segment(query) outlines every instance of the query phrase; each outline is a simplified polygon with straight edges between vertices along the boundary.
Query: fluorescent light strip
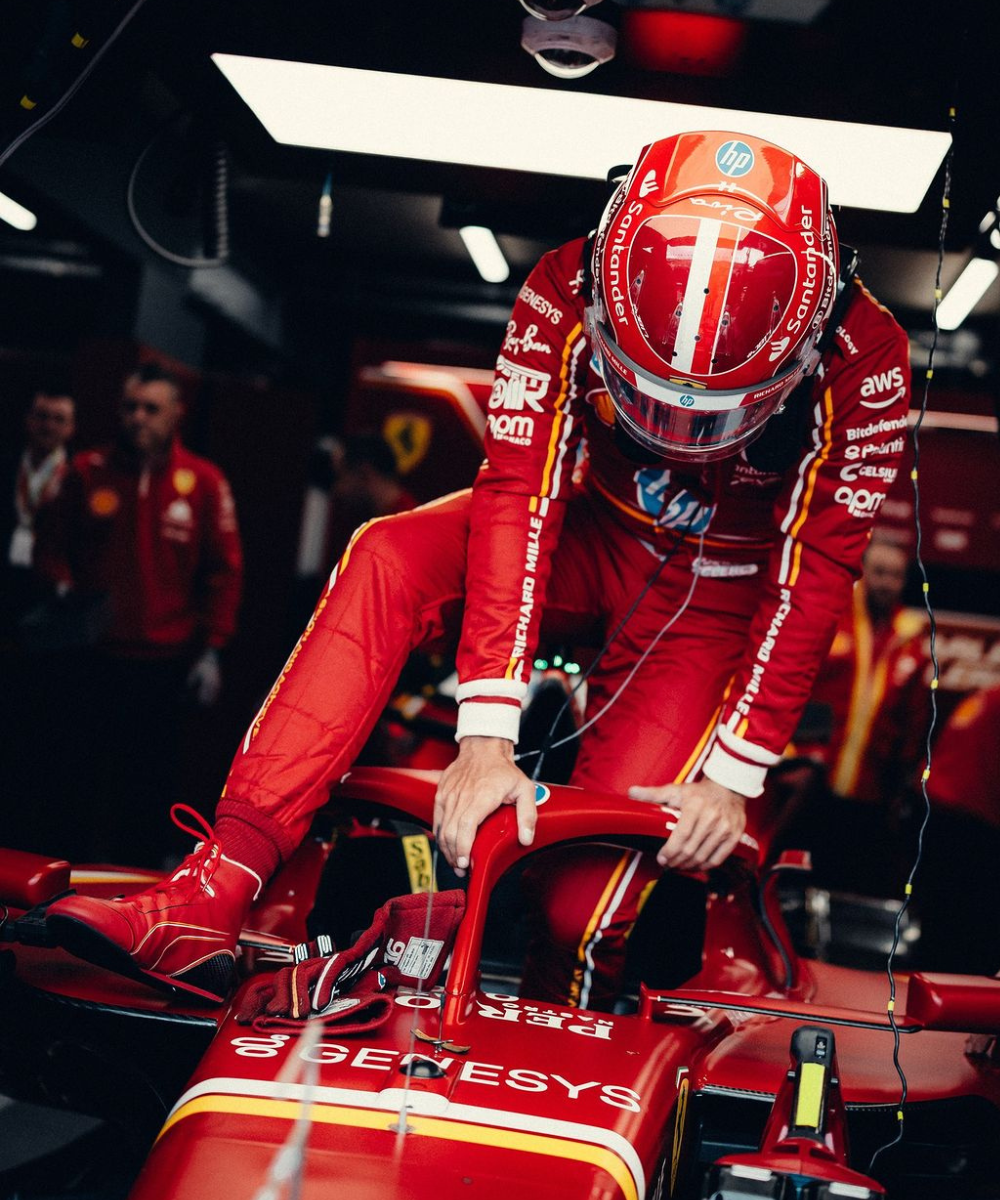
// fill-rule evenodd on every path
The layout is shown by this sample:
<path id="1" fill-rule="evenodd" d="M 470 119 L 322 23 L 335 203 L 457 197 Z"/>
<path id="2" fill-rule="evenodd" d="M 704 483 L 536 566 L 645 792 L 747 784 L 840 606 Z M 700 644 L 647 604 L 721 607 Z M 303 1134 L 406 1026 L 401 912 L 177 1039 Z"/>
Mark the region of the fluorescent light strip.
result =
<path id="1" fill-rule="evenodd" d="M 963 322 L 996 279 L 1000 270 L 996 261 L 974 257 L 966 266 L 937 308 L 936 323 L 939 329 L 950 331 L 957 329 Z"/>
<path id="2" fill-rule="evenodd" d="M 482 278 L 487 282 L 500 283 L 508 279 L 510 272 L 509 266 L 493 233 L 490 229 L 480 226 L 464 226 L 458 230 L 473 262 Z"/>
<path id="3" fill-rule="evenodd" d="M 21 231 L 29 231 L 35 228 L 37 224 L 37 218 L 35 214 L 3 193 L 0 193 L 0 219 Z"/>
<path id="4" fill-rule="evenodd" d="M 834 204 L 896 212 L 915 212 L 932 181 L 952 140 L 946 132 L 858 124 L 548 89 L 472 82 L 216 53 L 212 59 L 277 142 L 316 148 L 603 180 L 610 165 L 634 159 L 645 144 L 683 130 L 713 129 L 752 133 L 794 151 L 826 178 Z"/>

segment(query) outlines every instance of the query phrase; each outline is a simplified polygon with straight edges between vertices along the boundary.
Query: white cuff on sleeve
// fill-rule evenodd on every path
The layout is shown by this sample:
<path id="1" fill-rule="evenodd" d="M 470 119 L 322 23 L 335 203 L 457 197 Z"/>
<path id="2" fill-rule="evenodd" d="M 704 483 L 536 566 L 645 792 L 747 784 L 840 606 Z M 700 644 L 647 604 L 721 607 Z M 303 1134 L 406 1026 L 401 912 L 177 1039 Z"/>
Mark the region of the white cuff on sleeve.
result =
<path id="1" fill-rule="evenodd" d="M 721 724 L 717 727 L 716 734 L 718 741 L 735 756 L 766 767 L 771 767 L 779 761 L 781 756 L 772 751 L 738 736 L 733 732 L 731 727 L 738 718 L 732 717 L 729 725 Z"/>
<path id="2" fill-rule="evenodd" d="M 478 703 L 473 700 L 466 700 L 459 705 L 456 736 L 458 741 L 467 736 L 488 736 L 505 738 L 516 744 L 518 740 L 521 712 L 520 706 L 501 703 Z"/>
<path id="3" fill-rule="evenodd" d="M 470 699 L 489 697 L 523 700 L 527 693 L 528 686 L 525 682 L 503 679 L 478 679 L 459 684 L 455 691 L 455 697 L 460 703 Z"/>
<path id="4" fill-rule="evenodd" d="M 767 766 L 747 762 L 732 755 L 717 741 L 713 747 L 703 768 L 703 774 L 708 778 L 748 798 L 754 798 L 762 794 Z"/>

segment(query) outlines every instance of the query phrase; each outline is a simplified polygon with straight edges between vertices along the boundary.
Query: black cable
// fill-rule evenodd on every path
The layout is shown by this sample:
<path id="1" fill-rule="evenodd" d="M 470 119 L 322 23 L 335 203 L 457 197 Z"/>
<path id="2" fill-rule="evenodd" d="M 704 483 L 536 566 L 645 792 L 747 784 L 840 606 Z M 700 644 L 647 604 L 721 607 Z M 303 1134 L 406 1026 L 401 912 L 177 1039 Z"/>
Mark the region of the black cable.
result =
<path id="1" fill-rule="evenodd" d="M 0 153 L 0 167 L 31 136 L 57 115 L 74 96 L 92 72 L 100 60 L 145 3 L 145 0 L 136 0 L 109 36 L 95 52 L 90 60 L 73 83 L 52 107 L 39 116 L 29 127 L 24 130 L 6 147 Z"/>
<path id="2" fill-rule="evenodd" d="M 213 146 L 212 193 L 213 236 L 216 252 L 214 256 L 184 256 L 167 249 L 148 232 L 140 220 L 135 203 L 136 180 L 147 157 L 178 118 L 185 114 L 179 112 L 174 114 L 149 141 L 139 155 L 130 173 L 126 189 L 126 205 L 131 222 L 137 234 L 154 253 L 175 265 L 191 268 L 215 268 L 225 264 L 229 257 L 228 188 L 228 150 L 220 139 Z"/>
<path id="3" fill-rule="evenodd" d="M 929 637 L 932 677 L 929 684 L 931 713 L 925 740 L 925 766 L 920 779 L 923 813 L 918 831 L 916 854 L 905 885 L 903 901 L 896 915 L 892 941 L 886 962 L 890 993 L 887 1009 L 889 1021 L 893 1034 L 893 1064 L 900 1082 L 900 1095 L 896 1135 L 874 1151 L 867 1170 L 870 1176 L 880 1154 L 902 1141 L 904 1130 L 904 1109 L 908 1094 L 907 1079 L 899 1058 L 900 1033 L 895 1016 L 896 982 L 893 965 L 900 938 L 901 924 L 912 897 L 914 881 L 922 859 L 924 838 L 931 814 L 931 805 L 927 785 L 931 770 L 933 737 L 938 717 L 937 693 L 939 681 L 939 664 L 936 651 L 936 619 L 930 600 L 930 587 L 922 552 L 923 531 L 920 516 L 919 465 L 920 451 L 919 434 L 928 406 L 929 389 L 939 334 L 936 315 L 941 299 L 941 279 L 950 206 L 951 176 L 954 142 L 953 138 L 945 159 L 941 218 L 938 243 L 938 254 L 932 315 L 933 333 L 918 416 L 912 428 L 913 465 L 911 470 L 916 540 L 916 560 L 922 581 L 922 593 L 929 624 Z M 954 130 L 955 108 L 949 108 L 949 126 Z"/>
<path id="4" fill-rule="evenodd" d="M 762 924 L 782 963 L 783 975 L 783 985 L 786 991 L 792 988 L 795 977 L 795 970 L 787 948 L 777 929 L 771 919 L 768 910 L 765 895 L 766 882 L 763 887 L 758 888 L 756 908 Z"/>

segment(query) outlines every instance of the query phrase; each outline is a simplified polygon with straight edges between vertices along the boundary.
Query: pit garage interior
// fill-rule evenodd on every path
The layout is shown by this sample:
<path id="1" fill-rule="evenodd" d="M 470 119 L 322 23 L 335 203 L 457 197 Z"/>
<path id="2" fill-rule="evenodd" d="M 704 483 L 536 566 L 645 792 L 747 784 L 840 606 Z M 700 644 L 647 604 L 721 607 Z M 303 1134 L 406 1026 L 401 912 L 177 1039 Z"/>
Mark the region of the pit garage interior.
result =
<path id="1" fill-rule="evenodd" d="M 234 492 L 246 564 L 237 632 L 225 652 L 225 687 L 217 704 L 185 733 L 178 768 L 182 797 L 209 814 L 239 739 L 288 655 L 331 564 L 323 559 L 331 443 L 376 430 L 392 444 L 406 488 L 420 503 L 470 485 L 480 462 L 494 362 L 521 284 L 542 253 L 593 230 L 611 192 L 607 176 L 640 152 L 621 101 L 663 107 L 664 132 L 704 126 L 749 131 L 762 113 L 845 167 L 832 189 L 840 239 L 858 250 L 862 280 L 908 332 L 920 460 L 919 539 L 924 572 L 910 569 L 902 603 L 923 614 L 926 589 L 935 610 L 938 726 L 973 692 L 1000 685 L 1000 286 L 1000 173 L 996 149 L 996 13 L 988 2 L 873 4 L 864 0 L 594 0 L 580 13 L 603 61 L 584 73 L 547 70 L 528 46 L 563 22 L 542 21 L 517 0 L 378 0 L 369 4 L 259 0 L 7 0 L 0 22 L 0 192 L 15 205 L 0 214 L 0 443 L 19 446 L 25 410 L 40 380 L 61 379 L 77 403 L 76 450 L 114 439 L 122 383 L 136 360 L 161 362 L 182 379 L 186 409 L 184 443 L 222 467 Z M 803 886 L 789 894 L 790 921 L 804 953 L 877 970 L 892 944 L 899 904 Z M 61 1197 L 124 1197 L 120 1178 L 104 1192 L 74 1191 L 63 1162 L 100 1132 L 0 1098 L 0 1197 L 39 1197 L 37 1164 L 51 1161 Z M 907 195 L 887 200 L 861 149 L 871 139 L 906 130 L 932 133 Z M 915 554 L 918 535 L 912 445 L 879 519 Z M 505 262 L 491 281 L 475 266 L 461 229 L 490 230 Z M 955 322 L 935 324 L 935 310 L 976 263 L 983 281 Z M 608 142 L 612 124 L 621 142 L 602 164 L 564 151 Z M 31 805 L 30 784 L 8 779 L 3 804 Z M 920 922 L 911 916 L 896 949 L 903 967 Z"/>

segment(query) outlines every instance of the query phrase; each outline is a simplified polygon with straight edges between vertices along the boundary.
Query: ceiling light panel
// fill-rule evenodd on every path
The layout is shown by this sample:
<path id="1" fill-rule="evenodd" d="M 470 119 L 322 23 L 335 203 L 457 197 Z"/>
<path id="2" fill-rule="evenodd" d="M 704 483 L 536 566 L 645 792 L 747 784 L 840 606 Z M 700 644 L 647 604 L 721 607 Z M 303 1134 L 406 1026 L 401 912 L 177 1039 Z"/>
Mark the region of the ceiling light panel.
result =
<path id="1" fill-rule="evenodd" d="M 971 259 L 938 306 L 935 317 L 939 329 L 950 331 L 957 329 L 969 315 L 990 288 L 1000 273 L 1000 268 L 996 261 L 975 257 Z"/>
<path id="2" fill-rule="evenodd" d="M 509 266 L 493 233 L 490 229 L 480 226 L 463 226 L 458 231 L 480 275 L 486 282 L 499 283 L 506 281 L 510 274 Z"/>
<path id="3" fill-rule="evenodd" d="M 37 226 L 37 220 L 35 214 L 15 201 L 4 193 L 0 193 L 0 219 L 17 229 L 23 231 L 31 231 Z"/>
<path id="4" fill-rule="evenodd" d="M 277 142 L 320 149 L 603 180 L 610 165 L 636 157 L 646 143 L 685 130 L 715 129 L 749 133 L 773 141 L 798 155 L 827 179 L 833 204 L 895 212 L 915 212 L 932 181 L 951 142 L 946 132 L 832 121 L 537 88 L 471 82 L 217 53 L 212 59 Z M 553 130 L 576 131 L 555 137 Z"/>

